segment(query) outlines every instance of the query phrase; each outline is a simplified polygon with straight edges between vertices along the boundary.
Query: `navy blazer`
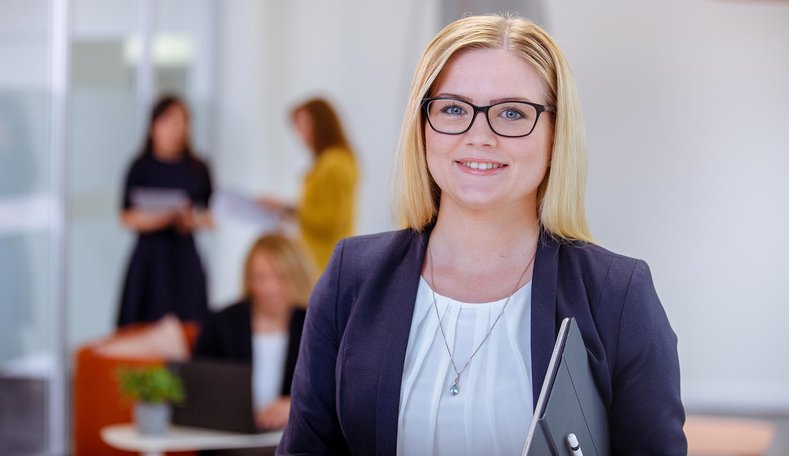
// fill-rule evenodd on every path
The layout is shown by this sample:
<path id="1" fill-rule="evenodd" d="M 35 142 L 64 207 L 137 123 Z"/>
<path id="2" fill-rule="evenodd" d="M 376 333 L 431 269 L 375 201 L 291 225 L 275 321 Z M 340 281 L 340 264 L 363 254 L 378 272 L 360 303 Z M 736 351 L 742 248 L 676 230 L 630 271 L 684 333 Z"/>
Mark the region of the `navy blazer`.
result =
<path id="1" fill-rule="evenodd" d="M 400 391 L 409 333 L 429 233 L 405 230 L 346 239 L 339 243 L 310 300 L 293 386 L 290 417 L 276 454 L 280 455 L 331 454 L 396 455 Z M 687 444 L 683 429 L 685 415 L 681 401 L 677 341 L 654 288 L 648 267 L 643 261 L 620 256 L 593 244 L 561 242 L 542 232 L 538 245 L 532 281 L 531 324 L 532 385 L 534 402 L 538 399 L 561 319 L 575 316 L 583 336 L 595 380 L 608 410 L 613 454 L 686 455 Z"/>
<path id="2" fill-rule="evenodd" d="M 253 363 L 251 304 L 247 299 L 210 314 L 203 322 L 194 351 L 193 357 L 238 361 L 246 363 Z M 288 345 L 280 393 L 283 397 L 290 395 L 292 382 L 299 350 L 305 317 L 305 311 L 301 309 L 294 309 L 291 314 L 289 322 Z"/>

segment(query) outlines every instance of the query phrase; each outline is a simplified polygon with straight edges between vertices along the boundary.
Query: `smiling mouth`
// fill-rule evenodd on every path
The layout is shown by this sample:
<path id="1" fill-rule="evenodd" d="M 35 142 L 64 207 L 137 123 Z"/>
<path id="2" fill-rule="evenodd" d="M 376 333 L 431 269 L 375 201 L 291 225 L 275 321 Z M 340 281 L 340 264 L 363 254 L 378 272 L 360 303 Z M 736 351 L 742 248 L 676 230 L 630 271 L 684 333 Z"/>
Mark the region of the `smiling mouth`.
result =
<path id="1" fill-rule="evenodd" d="M 486 162 L 480 162 L 468 161 L 464 162 L 458 161 L 458 163 L 462 165 L 471 169 L 480 170 L 488 170 L 502 168 L 508 165 L 498 163 Z"/>

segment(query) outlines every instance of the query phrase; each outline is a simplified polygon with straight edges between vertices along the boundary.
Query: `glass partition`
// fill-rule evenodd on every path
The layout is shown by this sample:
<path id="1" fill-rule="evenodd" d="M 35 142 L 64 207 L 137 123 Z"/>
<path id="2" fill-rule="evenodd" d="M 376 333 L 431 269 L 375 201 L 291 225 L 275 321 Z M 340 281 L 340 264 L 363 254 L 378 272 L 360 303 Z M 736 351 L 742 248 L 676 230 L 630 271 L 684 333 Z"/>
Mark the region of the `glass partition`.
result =
<path id="1" fill-rule="evenodd" d="M 0 454 L 40 454 L 48 451 L 50 386 L 54 375 L 51 330 L 53 306 L 58 305 L 57 295 L 50 290 L 52 266 L 57 259 L 51 243 L 53 230 L 59 228 L 52 222 L 51 209 L 56 200 L 51 179 L 54 152 L 51 147 L 52 107 L 51 73 L 52 69 L 52 2 L 45 0 L 3 1 L 0 17 L 0 145 Z"/>
<path id="2" fill-rule="evenodd" d="M 74 350 L 83 343 L 113 332 L 120 285 L 133 238 L 118 222 L 121 188 L 126 169 L 140 146 L 142 125 L 154 96 L 161 91 L 177 91 L 188 100 L 193 110 L 194 142 L 200 152 L 211 150 L 216 30 L 218 18 L 215 0 L 183 1 L 157 0 L 0 0 L 0 225 L 0 454 L 68 454 L 69 377 Z"/>

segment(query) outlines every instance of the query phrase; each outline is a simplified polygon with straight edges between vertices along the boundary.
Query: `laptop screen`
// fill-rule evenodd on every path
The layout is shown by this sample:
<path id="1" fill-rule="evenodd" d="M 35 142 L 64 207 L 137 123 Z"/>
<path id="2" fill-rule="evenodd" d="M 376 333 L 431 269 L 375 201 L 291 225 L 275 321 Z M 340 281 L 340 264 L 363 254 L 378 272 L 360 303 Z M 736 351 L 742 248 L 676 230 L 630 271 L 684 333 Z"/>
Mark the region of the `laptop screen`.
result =
<path id="1" fill-rule="evenodd" d="M 173 405 L 172 424 L 244 433 L 253 433 L 260 432 L 255 425 L 254 420 L 252 389 L 252 364 L 230 361 L 204 360 L 191 360 L 186 362 L 168 362 L 168 368 L 180 377 L 184 385 L 185 399 L 181 404 Z"/>

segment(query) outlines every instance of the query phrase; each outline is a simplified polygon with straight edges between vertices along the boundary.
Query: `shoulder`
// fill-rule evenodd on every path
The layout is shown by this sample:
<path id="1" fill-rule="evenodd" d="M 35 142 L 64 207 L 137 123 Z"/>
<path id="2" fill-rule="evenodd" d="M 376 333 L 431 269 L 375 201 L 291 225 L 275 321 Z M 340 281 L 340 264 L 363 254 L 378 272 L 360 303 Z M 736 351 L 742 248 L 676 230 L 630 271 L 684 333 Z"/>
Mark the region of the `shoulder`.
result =
<path id="1" fill-rule="evenodd" d="M 341 293 L 348 290 L 350 285 L 354 284 L 358 285 L 363 282 L 393 279 L 393 272 L 404 269 L 420 269 L 420 254 L 427 238 L 427 233 L 410 230 L 400 230 L 350 237 L 340 241 L 337 245 L 322 278 L 324 282 L 331 282 L 336 289 Z"/>
<path id="2" fill-rule="evenodd" d="M 202 171 L 207 173 L 209 170 L 209 166 L 207 162 L 203 159 L 200 158 L 196 156 L 192 157 L 192 158 L 194 165 L 200 169 Z"/>
<path id="3" fill-rule="evenodd" d="M 559 244 L 559 248 L 562 254 L 575 260 L 590 263 L 597 263 L 602 262 L 606 263 L 627 264 L 632 264 L 642 260 L 613 252 L 599 245 L 581 241 L 557 241 Z"/>
<path id="4" fill-rule="evenodd" d="M 219 325 L 237 322 L 250 318 L 250 305 L 248 301 L 242 300 L 217 311 L 213 312 L 209 318 Z"/>
<path id="5" fill-rule="evenodd" d="M 196 173 L 202 175 L 209 175 L 209 167 L 206 161 L 198 157 L 193 155 L 193 156 L 189 157 L 185 162 L 189 167 L 192 170 Z"/>
<path id="6" fill-rule="evenodd" d="M 325 169 L 346 170 L 353 170 L 356 166 L 356 161 L 352 153 L 345 148 L 337 147 L 330 147 L 322 152 L 317 158 L 316 165 L 317 168 Z"/>
<path id="7" fill-rule="evenodd" d="M 427 234 L 407 229 L 402 230 L 391 231 L 372 234 L 349 237 L 341 241 L 341 250 L 344 258 L 350 258 L 361 261 L 379 261 L 388 259 L 394 257 L 401 258 L 405 254 L 414 250 L 409 248 L 415 242 Z"/>
<path id="8" fill-rule="evenodd" d="M 600 246 L 584 243 L 573 243 L 560 246 L 559 255 L 558 282 L 563 289 L 576 291 L 575 297 L 586 296 L 597 315 L 597 322 L 616 322 L 617 329 L 638 328 L 640 330 L 619 335 L 619 341 L 626 340 L 632 346 L 640 346 L 647 343 L 647 334 L 660 334 L 670 340 L 675 338 L 669 324 L 655 287 L 649 266 L 645 261 L 612 252 Z M 643 339 L 636 343 L 635 339 Z"/>
<path id="9" fill-rule="evenodd" d="M 614 328 L 621 319 L 625 308 L 632 305 L 633 309 L 659 302 L 648 265 L 642 260 L 619 254 L 597 245 L 579 242 L 557 242 L 554 262 L 556 286 L 564 295 L 569 297 L 566 303 L 568 309 L 594 313 L 596 321 L 608 321 Z"/>
<path id="10" fill-rule="evenodd" d="M 301 308 L 296 308 L 292 311 L 291 315 L 291 319 L 294 321 L 303 321 L 306 316 L 306 310 Z"/>
<path id="11" fill-rule="evenodd" d="M 139 155 L 132 159 L 127 168 L 126 173 L 126 186 L 139 186 L 156 174 L 155 165 L 150 158 L 144 155 Z"/>
<path id="12" fill-rule="evenodd" d="M 139 155 L 132 159 L 128 167 L 129 171 L 133 173 L 142 171 L 151 166 L 151 159 L 145 155 Z"/>
<path id="13" fill-rule="evenodd" d="M 366 309 L 374 309 L 381 305 L 385 297 L 394 294 L 402 295 L 404 287 L 417 284 L 427 233 L 408 230 L 400 230 L 345 238 L 338 243 L 328 264 L 312 293 L 308 307 L 306 324 L 308 328 L 313 327 L 312 321 L 320 321 L 319 327 L 332 329 L 325 332 L 325 337 L 339 344 L 339 339 L 357 303 L 362 303 Z"/>
<path id="14" fill-rule="evenodd" d="M 297 308 L 292 311 L 290 319 L 290 329 L 291 333 L 296 332 L 300 333 L 303 327 L 306 317 L 306 309 Z"/>
<path id="15" fill-rule="evenodd" d="M 605 280 L 609 285 L 616 284 L 627 285 L 636 271 L 640 269 L 648 271 L 648 267 L 643 260 L 613 252 L 599 245 L 577 241 L 571 242 L 562 240 L 559 244 L 559 269 L 564 271 L 575 270 L 587 277 L 596 276 Z"/>
<path id="16" fill-rule="evenodd" d="M 334 161 L 341 161 L 343 162 L 354 161 L 354 157 L 350 150 L 346 148 L 338 146 L 332 146 L 323 150 L 319 157 Z"/>
<path id="17" fill-rule="evenodd" d="M 426 244 L 428 233 L 409 230 L 399 230 L 347 238 L 339 242 L 325 273 L 331 276 L 335 284 L 338 299 L 342 302 L 352 302 L 358 294 L 370 293 L 376 295 L 385 294 L 390 287 L 399 287 L 407 285 L 411 280 L 417 281 Z"/>

